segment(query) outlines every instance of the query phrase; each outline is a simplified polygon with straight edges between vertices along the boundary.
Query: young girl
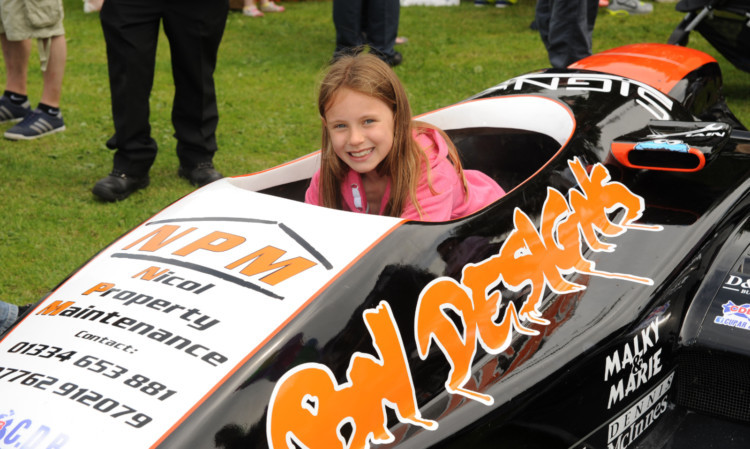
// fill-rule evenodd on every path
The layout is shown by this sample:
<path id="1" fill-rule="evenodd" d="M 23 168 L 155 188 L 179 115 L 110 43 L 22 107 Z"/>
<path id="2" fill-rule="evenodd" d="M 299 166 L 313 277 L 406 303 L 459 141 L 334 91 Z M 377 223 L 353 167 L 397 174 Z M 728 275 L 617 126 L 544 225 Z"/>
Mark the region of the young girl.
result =
<path id="1" fill-rule="evenodd" d="M 455 147 L 444 133 L 431 125 L 411 121 L 411 111 L 404 88 L 392 69 L 378 58 L 367 52 L 352 56 L 342 56 L 332 64 L 320 87 L 318 106 L 322 121 L 321 167 L 315 174 L 306 193 L 305 202 L 336 209 L 428 221 L 443 221 L 471 214 L 504 195 L 503 189 L 482 172 L 462 169 Z"/>

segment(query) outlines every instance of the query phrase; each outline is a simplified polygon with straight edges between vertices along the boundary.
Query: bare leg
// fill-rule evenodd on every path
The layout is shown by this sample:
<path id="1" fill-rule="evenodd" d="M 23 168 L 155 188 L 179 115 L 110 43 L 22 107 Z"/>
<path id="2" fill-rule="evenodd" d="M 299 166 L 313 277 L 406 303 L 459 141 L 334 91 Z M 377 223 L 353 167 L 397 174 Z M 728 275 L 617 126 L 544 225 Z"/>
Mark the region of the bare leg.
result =
<path id="1" fill-rule="evenodd" d="M 243 14 L 248 16 L 255 17 L 261 17 L 265 15 L 257 8 L 256 0 L 244 0 Z"/>
<path id="2" fill-rule="evenodd" d="M 84 11 L 85 12 L 97 12 L 101 10 L 104 0 L 85 0 Z"/>
<path id="3" fill-rule="evenodd" d="M 59 107 L 62 93 L 62 86 L 67 54 L 67 49 L 65 35 L 59 35 L 51 38 L 50 44 L 51 46 L 49 59 L 47 69 L 44 73 L 43 80 L 44 85 L 40 102 L 53 107 Z"/>
<path id="4" fill-rule="evenodd" d="M 28 66 L 31 49 L 31 40 L 13 41 L 9 41 L 5 34 L 0 34 L 0 42 L 5 63 L 6 71 L 6 90 L 14 92 L 21 95 L 27 95 L 27 82 Z"/>

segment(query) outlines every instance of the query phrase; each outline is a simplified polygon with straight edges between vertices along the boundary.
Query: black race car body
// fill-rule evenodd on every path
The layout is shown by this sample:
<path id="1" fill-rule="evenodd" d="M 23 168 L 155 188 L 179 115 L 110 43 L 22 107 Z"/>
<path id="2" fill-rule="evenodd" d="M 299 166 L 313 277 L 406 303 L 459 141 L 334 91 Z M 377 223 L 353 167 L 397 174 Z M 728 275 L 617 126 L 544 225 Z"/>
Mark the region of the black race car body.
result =
<path id="1" fill-rule="evenodd" d="M 318 152 L 261 173 L 218 181 L 183 198 L 110 245 L 46 297 L 0 340 L 0 448 L 326 448 L 647 448 L 747 447 L 750 442 L 750 222 L 750 137 L 723 102 L 718 64 L 702 52 L 664 45 L 635 45 L 593 56 L 568 69 L 534 72 L 503 82 L 465 101 L 418 117 L 449 132 L 467 168 L 480 169 L 497 180 L 508 194 L 480 212 L 450 222 L 428 223 L 337 211 L 303 204 L 304 192 L 318 163 Z"/>

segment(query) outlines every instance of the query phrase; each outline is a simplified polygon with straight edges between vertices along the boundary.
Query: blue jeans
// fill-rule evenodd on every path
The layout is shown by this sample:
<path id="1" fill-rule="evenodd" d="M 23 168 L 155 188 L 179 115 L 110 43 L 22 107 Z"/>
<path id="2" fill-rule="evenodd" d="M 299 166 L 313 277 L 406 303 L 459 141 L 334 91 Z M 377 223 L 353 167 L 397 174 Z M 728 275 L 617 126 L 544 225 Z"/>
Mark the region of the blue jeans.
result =
<path id="1" fill-rule="evenodd" d="M 8 328 L 17 320 L 18 314 L 18 307 L 12 304 L 6 303 L 0 301 L 0 335 Z"/>

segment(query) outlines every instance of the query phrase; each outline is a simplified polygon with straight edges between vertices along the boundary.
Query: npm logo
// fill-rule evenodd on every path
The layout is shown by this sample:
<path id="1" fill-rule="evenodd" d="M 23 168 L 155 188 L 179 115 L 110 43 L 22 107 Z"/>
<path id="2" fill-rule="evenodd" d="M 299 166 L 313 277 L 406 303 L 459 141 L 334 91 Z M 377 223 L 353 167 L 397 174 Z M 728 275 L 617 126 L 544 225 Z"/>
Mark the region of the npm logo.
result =
<path id="1" fill-rule="evenodd" d="M 272 226 L 281 231 L 285 245 L 293 249 L 283 249 L 277 244 L 251 242 L 245 236 L 212 228 L 202 229 L 196 226 L 185 226 L 162 221 L 159 227 L 123 247 L 121 252 L 113 253 L 112 258 L 137 260 L 185 268 L 206 274 L 254 290 L 274 299 L 284 299 L 271 289 L 318 265 L 330 270 L 332 266 L 321 253 L 290 228 L 279 222 L 247 219 L 230 219 L 247 223 L 242 230 L 247 229 L 249 235 L 279 236 L 279 233 L 258 232 L 257 226 Z M 212 219 L 194 219 L 199 222 Z M 289 254 L 295 250 L 299 255 Z M 228 220 L 217 218 L 217 222 Z"/>

